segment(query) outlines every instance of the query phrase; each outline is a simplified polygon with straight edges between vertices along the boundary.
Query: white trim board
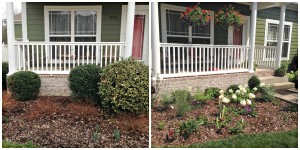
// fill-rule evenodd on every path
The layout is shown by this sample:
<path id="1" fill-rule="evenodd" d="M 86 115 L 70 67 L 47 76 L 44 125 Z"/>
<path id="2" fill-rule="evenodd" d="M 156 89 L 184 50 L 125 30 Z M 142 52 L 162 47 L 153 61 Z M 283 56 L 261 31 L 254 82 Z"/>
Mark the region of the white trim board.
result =
<path id="1" fill-rule="evenodd" d="M 242 45 L 244 45 L 249 46 L 250 32 L 250 16 L 243 16 L 244 22 L 242 36 Z M 230 27 L 228 27 L 228 45 L 232 45 L 233 43 L 233 29 Z"/>
<path id="2" fill-rule="evenodd" d="M 290 51 L 291 45 L 292 30 L 293 24 L 294 23 L 290 22 L 285 21 L 284 24 L 285 25 L 286 25 L 290 26 L 289 41 L 287 56 L 288 57 L 281 57 L 281 60 L 289 60 Z M 267 46 L 267 38 L 268 24 L 271 23 L 280 25 L 279 24 L 279 20 L 267 19 L 266 18 L 265 29 L 264 42 L 264 46 Z"/>

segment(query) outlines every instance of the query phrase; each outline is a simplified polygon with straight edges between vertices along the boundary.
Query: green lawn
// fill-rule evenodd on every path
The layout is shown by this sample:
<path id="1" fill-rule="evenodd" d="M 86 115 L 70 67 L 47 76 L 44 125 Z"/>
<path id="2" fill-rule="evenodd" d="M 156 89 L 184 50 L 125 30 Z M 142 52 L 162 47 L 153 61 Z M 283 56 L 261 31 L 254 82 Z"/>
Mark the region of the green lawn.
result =
<path id="1" fill-rule="evenodd" d="M 2 147 L 5 148 L 38 148 L 38 146 L 34 145 L 31 141 L 24 144 L 18 144 L 16 143 L 3 140 L 2 143 Z"/>
<path id="2" fill-rule="evenodd" d="M 248 135 L 244 134 L 238 135 L 225 139 L 218 140 L 202 143 L 196 143 L 189 146 L 187 147 L 192 148 L 297 148 L 298 146 L 298 133 L 297 129 L 292 131 L 288 131 L 272 133 L 261 133 Z"/>

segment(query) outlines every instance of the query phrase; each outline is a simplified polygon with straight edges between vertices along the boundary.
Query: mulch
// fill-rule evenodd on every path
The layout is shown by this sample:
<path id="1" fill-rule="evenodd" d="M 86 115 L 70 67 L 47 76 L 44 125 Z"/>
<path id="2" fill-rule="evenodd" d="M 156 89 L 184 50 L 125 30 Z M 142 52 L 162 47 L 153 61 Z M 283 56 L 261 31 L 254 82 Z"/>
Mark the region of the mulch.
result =
<path id="1" fill-rule="evenodd" d="M 3 131 L 2 136 L 4 140 L 12 141 L 18 143 L 24 143 L 31 141 L 36 145 L 43 147 L 63 148 L 64 147 L 78 148 L 103 147 L 109 148 L 112 147 L 116 148 L 125 147 L 145 148 L 149 147 L 149 119 L 148 115 L 141 115 L 137 116 L 130 114 L 126 114 L 116 115 L 104 112 L 97 106 L 83 102 L 76 102 L 69 97 L 39 97 L 33 101 L 20 102 L 9 97 L 11 96 L 4 91 L 2 96 L 3 112 L 4 116 L 8 117 L 9 121 L 8 123 L 3 123 L 2 127 Z M 114 137 L 114 130 L 119 130 L 121 134 L 120 140 L 116 140 Z M 93 138 L 97 124 L 100 128 L 100 132 L 98 138 Z"/>
<path id="2" fill-rule="evenodd" d="M 171 128 L 179 128 L 180 123 L 191 119 L 195 119 L 201 116 L 208 117 L 209 121 L 210 120 L 214 122 L 218 114 L 218 109 L 219 105 L 217 100 L 213 100 L 208 102 L 200 107 L 196 108 L 189 112 L 183 117 L 175 117 L 175 110 L 170 108 L 165 111 L 161 111 L 157 109 L 158 103 L 154 104 L 151 115 L 152 124 L 151 131 L 151 145 L 158 147 L 163 146 L 186 146 L 190 145 L 194 143 L 198 143 L 210 141 L 218 139 L 227 138 L 231 136 L 228 129 L 222 129 L 223 133 L 217 133 L 217 130 L 215 126 L 215 123 L 204 126 L 200 126 L 197 132 L 192 133 L 186 141 L 181 135 L 177 135 L 175 140 L 171 142 L 167 142 L 165 139 L 166 135 Z M 243 130 L 245 134 L 251 134 L 263 132 L 267 132 L 286 131 L 296 129 L 298 128 L 298 111 L 292 111 L 287 109 L 289 105 L 288 103 L 281 101 L 277 101 L 277 103 L 267 102 L 256 102 L 255 106 L 257 113 L 256 117 L 248 115 L 241 115 L 233 116 L 232 121 L 227 125 L 232 127 L 237 122 L 243 118 L 246 122 L 246 126 Z M 160 130 L 158 127 L 160 122 L 165 122 L 165 126 L 163 130 Z"/>

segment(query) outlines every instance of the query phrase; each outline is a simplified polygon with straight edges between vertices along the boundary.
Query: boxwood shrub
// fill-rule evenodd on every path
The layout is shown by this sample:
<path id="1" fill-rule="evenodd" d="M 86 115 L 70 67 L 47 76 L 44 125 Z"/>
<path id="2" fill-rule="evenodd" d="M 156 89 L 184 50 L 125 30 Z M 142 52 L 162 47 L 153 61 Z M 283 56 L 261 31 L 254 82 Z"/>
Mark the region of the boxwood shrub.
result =
<path id="1" fill-rule="evenodd" d="M 35 73 L 30 71 L 19 71 L 9 76 L 7 80 L 8 82 L 8 88 L 12 94 L 12 97 L 16 99 L 16 100 L 23 101 L 32 100 L 36 99 L 39 93 L 41 85 L 41 80 L 38 74 Z"/>
<path id="2" fill-rule="evenodd" d="M 9 71 L 8 64 L 7 62 L 2 62 L 2 89 L 6 89 L 7 87 L 7 80 L 6 75 L 7 75 Z"/>
<path id="3" fill-rule="evenodd" d="M 96 65 L 88 64 L 89 65 L 84 65 L 76 67 L 71 70 L 68 78 L 69 82 L 69 87 L 75 99 L 80 99 L 100 104 L 100 100 L 98 92 L 98 84 L 101 72 L 101 67 Z"/>
<path id="4" fill-rule="evenodd" d="M 100 79 L 99 92 L 101 99 L 102 108 L 118 113 L 125 111 L 135 113 L 133 114 L 148 113 L 149 97 L 149 75 L 148 66 L 131 58 L 126 59 L 119 61 L 121 62 L 114 63 L 105 67 L 102 74 Z"/>
<path id="5" fill-rule="evenodd" d="M 253 75 L 253 77 L 252 75 L 248 81 L 248 85 L 250 89 L 254 89 L 252 88 L 257 87 L 259 86 L 261 82 L 259 78 L 257 76 Z"/>

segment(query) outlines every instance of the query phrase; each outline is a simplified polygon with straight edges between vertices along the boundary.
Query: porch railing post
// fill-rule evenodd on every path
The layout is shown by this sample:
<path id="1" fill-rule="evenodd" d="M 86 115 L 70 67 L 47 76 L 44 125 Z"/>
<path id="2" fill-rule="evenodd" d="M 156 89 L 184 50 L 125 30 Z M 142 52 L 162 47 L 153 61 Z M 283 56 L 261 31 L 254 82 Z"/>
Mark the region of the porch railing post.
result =
<path id="1" fill-rule="evenodd" d="M 28 42 L 27 29 L 27 15 L 26 2 L 22 2 L 21 4 L 22 10 L 22 15 L 21 13 L 22 17 L 22 39 L 24 42 Z"/>
<path id="2" fill-rule="evenodd" d="M 135 10 L 135 2 L 128 2 L 127 20 L 126 35 L 126 42 L 124 56 L 126 58 L 131 56 L 132 54 L 132 50 L 133 36 L 134 26 Z"/>
<path id="3" fill-rule="evenodd" d="M 255 44 L 256 28 L 257 11 L 257 2 L 253 2 L 252 4 L 251 19 L 251 28 L 250 43 L 249 60 L 249 66 L 248 64 L 249 68 L 248 67 L 249 71 L 249 72 L 253 72 L 254 71 L 253 67 L 254 69 L 254 58 Z"/>
<path id="4" fill-rule="evenodd" d="M 16 60 L 15 55 L 16 55 L 14 47 L 15 34 L 14 25 L 14 11 L 13 2 L 8 2 L 6 3 L 7 19 L 7 41 L 8 45 L 9 67 L 9 73 L 7 74 L 11 74 L 15 72 L 16 70 Z"/>
<path id="5" fill-rule="evenodd" d="M 158 2 L 152 2 L 151 9 L 152 15 L 151 13 L 152 20 L 151 18 L 152 24 L 152 32 L 151 41 L 152 47 L 151 45 L 152 51 L 152 60 L 153 72 L 152 77 L 156 78 L 157 74 L 159 76 L 161 71 L 160 70 L 160 51 L 159 30 L 159 21 L 158 6 Z"/>
<path id="6" fill-rule="evenodd" d="M 279 28 L 278 35 L 277 40 L 278 38 L 277 48 L 276 57 L 275 68 L 279 68 L 281 64 L 281 60 L 282 48 L 283 42 L 282 44 L 283 39 L 284 29 L 285 16 L 286 4 L 284 4 L 281 6 L 280 17 Z"/>

